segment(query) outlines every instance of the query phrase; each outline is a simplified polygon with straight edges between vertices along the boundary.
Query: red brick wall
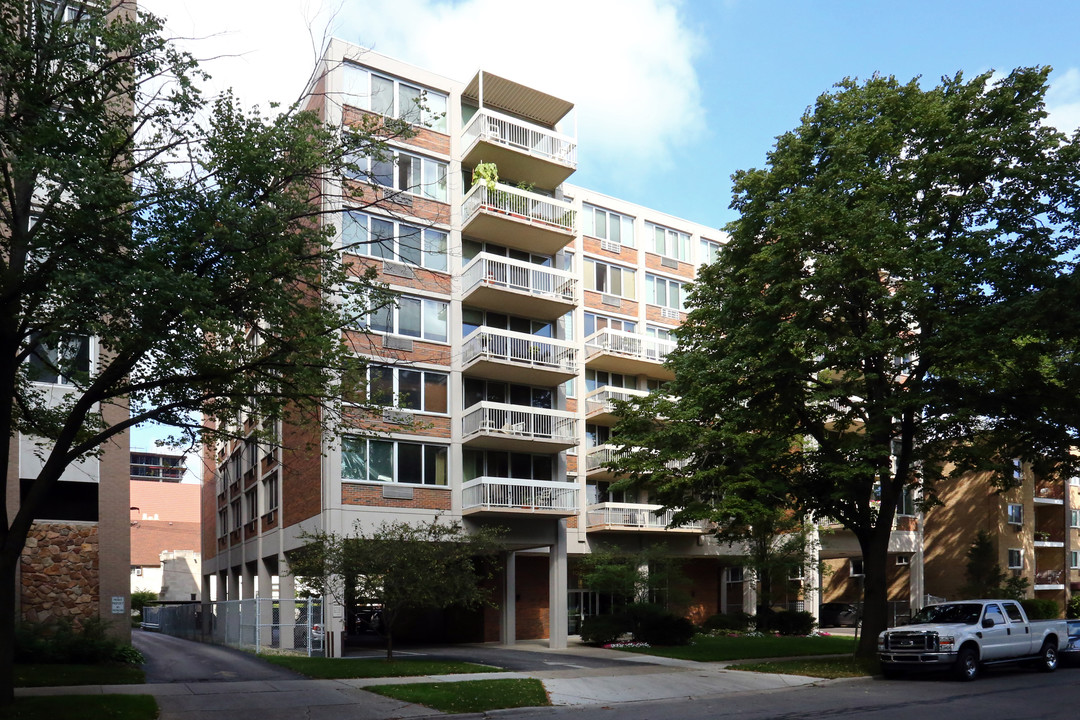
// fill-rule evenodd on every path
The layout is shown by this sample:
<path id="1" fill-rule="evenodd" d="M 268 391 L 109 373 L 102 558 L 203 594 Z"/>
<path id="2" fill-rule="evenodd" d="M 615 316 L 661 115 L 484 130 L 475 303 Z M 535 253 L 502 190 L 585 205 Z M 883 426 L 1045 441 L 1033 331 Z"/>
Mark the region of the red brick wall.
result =
<path id="1" fill-rule="evenodd" d="M 516 583 L 516 640 L 532 639 L 541 639 L 549 637 L 549 625 L 548 560 L 546 556 L 518 556 L 516 560 L 517 564 Z"/>
<path id="2" fill-rule="evenodd" d="M 716 560 L 703 558 L 688 560 L 681 569 L 687 580 L 687 586 L 685 590 L 688 596 L 683 612 L 686 617 L 696 624 L 700 624 L 708 617 L 718 612 L 719 590 L 719 565 Z"/>
<path id="3" fill-rule="evenodd" d="M 679 321 L 662 317 L 662 307 L 651 305 L 646 305 L 646 317 L 649 322 L 662 325 L 673 326 L 677 324 L 683 324 L 686 320 L 687 314 L 683 312 L 679 312 Z"/>
<path id="4" fill-rule="evenodd" d="M 689 281 L 694 278 L 694 264 L 679 261 L 677 269 L 665 266 L 662 262 L 661 256 L 651 253 L 646 253 L 646 269 L 663 274 L 678 276 Z"/>
<path id="5" fill-rule="evenodd" d="M 442 489 L 413 487 L 413 499 L 384 498 L 383 493 L 384 484 L 342 483 L 341 501 L 343 505 L 450 510 L 451 506 L 451 492 L 447 489 Z"/>
<path id="6" fill-rule="evenodd" d="M 586 252 L 593 253 L 599 256 L 637 265 L 637 249 L 620 245 L 620 253 L 615 253 L 601 248 L 601 240 L 585 236 L 584 239 L 584 248 Z"/>
<path id="7" fill-rule="evenodd" d="M 638 309 L 637 310 L 638 302 L 621 298 L 619 308 L 603 303 L 600 292 L 586 290 L 584 300 L 585 307 L 606 313 L 617 313 L 625 315 L 637 315 Z"/>
<path id="8" fill-rule="evenodd" d="M 280 479 L 282 499 L 281 512 L 281 526 L 289 526 L 316 515 L 321 511 L 321 457 L 317 434 L 306 428 L 300 428 L 295 425 L 283 423 L 282 444 L 282 475 Z"/>
<path id="9" fill-rule="evenodd" d="M 395 138 L 396 142 L 428 152 L 438 153 L 444 155 L 450 155 L 450 140 L 449 136 L 415 124 L 412 128 L 416 133 L 412 138 Z M 352 107 L 346 106 L 343 113 L 344 117 L 344 123 L 351 126 L 356 125 L 369 128 L 382 126 L 382 117 L 372 112 Z"/>

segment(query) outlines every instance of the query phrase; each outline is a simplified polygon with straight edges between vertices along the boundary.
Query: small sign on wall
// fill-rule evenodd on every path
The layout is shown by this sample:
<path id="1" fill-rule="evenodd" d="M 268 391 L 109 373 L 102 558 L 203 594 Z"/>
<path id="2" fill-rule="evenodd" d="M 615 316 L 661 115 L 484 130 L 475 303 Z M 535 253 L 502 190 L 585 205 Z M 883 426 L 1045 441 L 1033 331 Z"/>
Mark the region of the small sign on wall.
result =
<path id="1" fill-rule="evenodd" d="M 113 596 L 111 600 L 112 614 L 125 614 L 125 596 Z"/>

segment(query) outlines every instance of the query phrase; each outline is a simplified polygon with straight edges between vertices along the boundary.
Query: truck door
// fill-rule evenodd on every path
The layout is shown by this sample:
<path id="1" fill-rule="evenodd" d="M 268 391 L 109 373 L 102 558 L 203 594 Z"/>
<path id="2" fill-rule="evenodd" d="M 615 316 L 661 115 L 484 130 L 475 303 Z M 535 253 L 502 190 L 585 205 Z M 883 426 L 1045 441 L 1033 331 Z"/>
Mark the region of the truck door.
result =
<path id="1" fill-rule="evenodd" d="M 1007 602 L 1002 605 L 1010 622 L 1011 638 L 1015 648 L 1014 653 L 1018 655 L 1028 655 L 1036 652 L 1039 648 L 1034 646 L 1036 642 L 1030 624 L 1018 604 L 1011 602 Z M 1026 641 L 1021 641 L 1022 636 Z"/>
<path id="2" fill-rule="evenodd" d="M 985 661 L 1010 657 L 1016 654 L 1011 648 L 1011 628 L 998 603 L 990 603 L 985 606 L 980 628 L 978 632 L 981 634 L 981 658 Z M 992 625 L 987 627 L 988 621 L 992 621 Z"/>

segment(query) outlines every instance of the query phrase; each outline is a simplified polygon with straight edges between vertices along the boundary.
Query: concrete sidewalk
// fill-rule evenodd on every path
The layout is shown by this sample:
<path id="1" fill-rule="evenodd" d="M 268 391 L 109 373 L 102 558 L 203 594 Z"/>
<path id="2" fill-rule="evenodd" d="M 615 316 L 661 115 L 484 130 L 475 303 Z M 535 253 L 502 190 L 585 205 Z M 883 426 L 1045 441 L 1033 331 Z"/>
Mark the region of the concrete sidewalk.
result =
<path id="1" fill-rule="evenodd" d="M 381 720 L 439 714 L 429 708 L 399 701 L 364 691 L 370 685 L 427 682 L 458 682 L 481 679 L 512 678 L 535 678 L 542 681 L 554 706 L 605 705 L 633 702 L 693 698 L 745 692 L 759 692 L 814 684 L 820 678 L 754 673 L 735 670 L 720 663 L 700 663 L 579 646 L 557 651 L 521 643 L 513 648 L 537 653 L 537 666 L 547 668 L 512 672 L 418 677 L 333 680 L 267 680 L 243 682 L 211 682 L 55 688 L 17 688 L 17 696 L 60 694 L 149 694 L 156 697 L 161 711 L 159 720 L 221 720 L 223 712 L 229 720 L 295 720 L 298 709 L 305 708 L 308 719 Z M 612 661 L 601 667 L 587 667 L 574 661 L 588 662 L 590 658 Z"/>

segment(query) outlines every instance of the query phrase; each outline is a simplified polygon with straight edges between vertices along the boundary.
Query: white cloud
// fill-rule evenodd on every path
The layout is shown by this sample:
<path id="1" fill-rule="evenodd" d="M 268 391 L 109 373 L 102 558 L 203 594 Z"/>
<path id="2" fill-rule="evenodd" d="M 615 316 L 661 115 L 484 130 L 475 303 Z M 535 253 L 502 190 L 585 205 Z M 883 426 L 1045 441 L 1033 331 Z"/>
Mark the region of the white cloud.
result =
<path id="1" fill-rule="evenodd" d="M 1080 69 L 1073 67 L 1063 73 L 1055 72 L 1051 75 L 1050 86 L 1046 98 L 1047 110 L 1049 114 L 1048 122 L 1053 125 L 1059 130 L 1071 136 L 1080 126 Z"/>
<path id="2" fill-rule="evenodd" d="M 215 89 L 231 86 L 246 103 L 289 102 L 302 90 L 314 62 L 325 27 L 333 35 L 460 81 L 466 81 L 483 68 L 574 102 L 582 161 L 615 177 L 647 165 L 664 168 L 673 148 L 691 144 L 704 133 L 705 115 L 694 61 L 704 46 L 704 38 L 686 23 L 678 0 L 468 0 L 454 3 L 437 0 L 317 0 L 269 3 L 253 0 L 142 0 L 141 5 L 167 18 L 170 32 L 180 36 L 208 38 L 188 46 L 199 57 L 230 55 L 205 65 L 216 78 Z"/>

